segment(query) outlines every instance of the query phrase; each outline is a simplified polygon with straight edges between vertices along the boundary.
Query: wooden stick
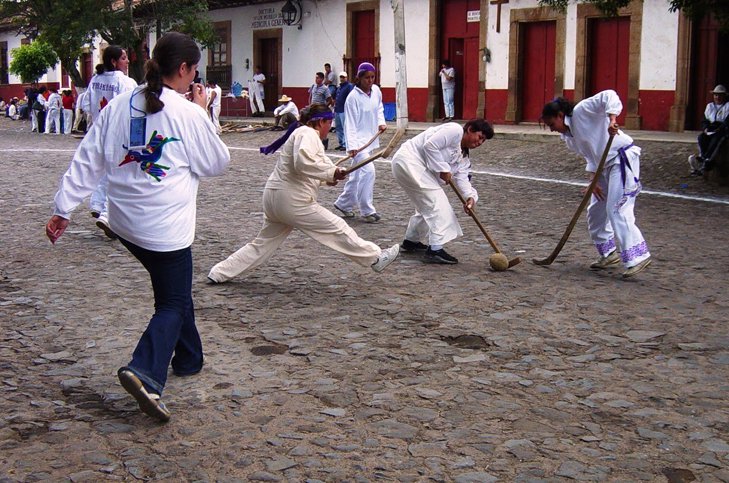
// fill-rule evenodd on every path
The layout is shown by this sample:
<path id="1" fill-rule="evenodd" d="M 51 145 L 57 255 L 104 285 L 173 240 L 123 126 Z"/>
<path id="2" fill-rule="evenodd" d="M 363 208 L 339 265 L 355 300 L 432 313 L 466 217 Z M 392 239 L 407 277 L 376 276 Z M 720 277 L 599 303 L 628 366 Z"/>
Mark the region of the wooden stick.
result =
<path id="1" fill-rule="evenodd" d="M 556 247 L 548 257 L 542 260 L 536 259 L 532 260 L 535 265 L 550 265 L 556 258 L 566 243 L 582 212 L 589 202 L 605 163 L 610 150 L 611 145 L 613 141 L 614 135 L 610 135 L 606 145 L 601 159 L 591 182 L 588 187 L 582 200 L 571 220 L 565 232 Z"/>
<path id="2" fill-rule="evenodd" d="M 398 129 L 386 147 L 376 152 L 360 162 L 356 165 L 344 170 L 345 174 L 349 174 L 361 168 L 377 159 L 381 157 L 388 157 L 395 148 L 400 139 L 404 136 L 405 131 L 401 129 Z"/>
<path id="3" fill-rule="evenodd" d="M 359 152 L 365 149 L 373 143 L 384 131 L 379 131 L 378 129 L 378 132 L 364 145 L 358 149 L 357 148 L 357 152 Z M 336 167 L 340 165 L 346 161 L 352 158 L 353 157 L 351 154 L 343 158 L 335 163 Z M 339 126 L 336 127 L 339 128 Z"/>
<path id="4" fill-rule="evenodd" d="M 477 225 L 493 249 L 497 253 L 502 253 L 501 251 L 495 242 L 490 236 L 476 215 L 474 209 L 470 209 L 468 213 Z M 453 181 L 449 180 L 449 184 L 456 194 L 461 202 L 465 205 L 467 201 L 462 194 Z M 509 269 L 522 261 L 519 257 L 516 257 L 509 261 Z"/>

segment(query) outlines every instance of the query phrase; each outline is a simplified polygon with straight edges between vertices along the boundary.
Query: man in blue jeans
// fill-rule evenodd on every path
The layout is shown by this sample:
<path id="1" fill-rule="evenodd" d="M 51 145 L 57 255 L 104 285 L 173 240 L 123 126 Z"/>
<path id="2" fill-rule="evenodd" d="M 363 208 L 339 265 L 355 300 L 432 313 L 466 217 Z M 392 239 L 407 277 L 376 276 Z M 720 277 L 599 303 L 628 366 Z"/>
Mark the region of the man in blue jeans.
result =
<path id="1" fill-rule="evenodd" d="M 339 145 L 336 149 L 340 151 L 346 151 L 346 141 L 344 133 L 345 119 L 344 107 L 346 99 L 354 86 L 348 81 L 348 76 L 347 72 L 342 71 L 339 75 L 340 84 L 336 95 L 335 108 L 335 121 L 337 129 L 336 132 L 339 144 Z"/>

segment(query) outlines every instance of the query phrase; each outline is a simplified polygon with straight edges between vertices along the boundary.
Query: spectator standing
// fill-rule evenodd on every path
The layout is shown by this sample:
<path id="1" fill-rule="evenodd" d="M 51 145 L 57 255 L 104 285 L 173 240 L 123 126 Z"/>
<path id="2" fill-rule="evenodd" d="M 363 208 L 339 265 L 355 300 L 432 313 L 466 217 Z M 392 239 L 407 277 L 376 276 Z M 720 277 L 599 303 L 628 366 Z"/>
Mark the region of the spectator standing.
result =
<path id="1" fill-rule="evenodd" d="M 55 135 L 61 134 L 60 117 L 62 108 L 61 97 L 54 86 L 49 89 L 50 93 L 47 103 L 47 114 L 45 130 L 45 134 L 50 134 L 52 127 Z"/>
<path id="2" fill-rule="evenodd" d="M 73 111 L 75 103 L 72 93 L 70 89 L 63 91 L 62 101 L 63 111 L 62 123 L 63 129 L 63 134 L 68 135 L 71 131 L 73 119 Z"/>
<path id="3" fill-rule="evenodd" d="M 331 64 L 325 62 L 324 66 L 325 72 L 324 70 L 325 77 L 324 81 L 324 85 L 329 89 L 331 97 L 334 98 L 336 97 L 337 87 L 337 79 L 335 73 L 332 71 Z"/>
<path id="4" fill-rule="evenodd" d="M 85 102 L 85 98 L 88 91 L 87 87 L 80 87 L 76 86 L 76 91 L 77 95 L 75 105 L 75 115 L 72 132 L 87 132 L 89 125 L 89 117 L 87 112 L 82 109 Z M 83 129 L 80 129 L 82 126 L 83 121 Z"/>
<path id="5" fill-rule="evenodd" d="M 339 146 L 335 149 L 342 151 L 346 151 L 345 129 L 346 118 L 344 108 L 347 97 L 353 88 L 353 84 L 348 81 L 348 76 L 347 72 L 343 71 L 339 73 L 339 86 L 337 91 L 334 110 L 335 112 L 335 121 L 337 128 L 336 132 L 339 144 Z"/>
<path id="6" fill-rule="evenodd" d="M 454 109 L 455 79 L 456 73 L 449 60 L 445 59 L 442 63 L 439 75 L 442 87 L 443 100 L 444 104 L 445 116 L 443 119 L 444 122 L 448 122 L 453 120 L 455 114 Z"/>
<path id="7" fill-rule="evenodd" d="M 207 82 L 207 86 L 209 90 L 208 106 L 208 110 L 211 120 L 216 128 L 216 132 L 221 135 L 222 131 L 219 118 L 221 109 L 222 90 L 215 81 L 209 79 Z"/>
<path id="8" fill-rule="evenodd" d="M 137 83 L 126 75 L 129 62 L 126 51 L 122 47 L 111 45 L 104 50 L 102 57 L 102 64 L 97 65 L 96 69 L 97 73 L 92 78 L 84 97 L 84 109 L 89 115 L 89 123 L 93 124 L 100 115 L 105 106 L 118 94 L 132 90 L 137 87 Z M 97 188 L 92 195 L 89 204 L 92 216 L 98 219 L 96 224 L 105 234 L 109 239 L 116 239 L 116 236 L 109 226 L 107 213 L 108 209 L 107 194 L 108 178 L 105 174 L 100 180 Z"/>
<path id="9" fill-rule="evenodd" d="M 381 92 L 378 86 L 374 84 L 375 76 L 375 67 L 370 63 L 365 62 L 359 65 L 354 87 L 345 101 L 345 140 L 348 152 L 352 157 L 353 165 L 367 158 L 372 151 L 379 147 L 379 139 L 375 139 L 368 147 L 364 147 L 378 131 L 383 132 L 386 128 Z M 373 162 L 350 174 L 342 192 L 335 202 L 334 207 L 346 218 L 351 218 L 355 216 L 354 209 L 358 209 L 363 220 L 367 223 L 377 223 L 381 218 L 373 205 L 373 195 L 376 172 Z"/>
<path id="10" fill-rule="evenodd" d="M 265 110 L 264 97 L 264 86 L 266 79 L 265 75 L 262 72 L 260 66 L 256 66 L 254 70 L 254 74 L 252 78 L 249 82 L 249 98 L 253 117 L 264 117 Z"/>
<path id="11" fill-rule="evenodd" d="M 284 94 L 277 100 L 280 104 L 274 111 L 275 124 L 272 130 L 283 130 L 289 127 L 289 125 L 299 120 L 299 110 L 298 108 L 291 98 Z"/>
<path id="12" fill-rule="evenodd" d="M 121 384 L 135 399 L 144 413 L 161 421 L 170 420 L 170 412 L 160 400 L 165 386 L 170 363 L 175 376 L 187 376 L 201 372 L 203 365 L 203 350 L 195 319 L 192 291 L 193 264 L 191 246 L 195 235 L 196 201 L 200 177 L 221 175 L 230 160 L 229 150 L 217 135 L 205 111 L 207 99 L 202 84 L 193 84 L 193 103 L 181 96 L 188 91 L 200 58 L 200 50 L 190 36 L 171 31 L 159 39 L 146 66 L 145 86 L 122 94 L 111 101 L 110 108 L 102 111 L 79 146 L 55 196 L 54 214 L 46 225 L 46 234 L 54 244 L 68 227 L 71 212 L 94 187 L 103 173 L 109 172 L 110 220 L 122 243 L 149 273 L 154 297 L 154 313 L 135 348 L 130 363 L 116 371 Z M 148 143 L 143 151 L 131 148 L 141 142 L 130 135 L 132 117 L 145 120 Z"/>

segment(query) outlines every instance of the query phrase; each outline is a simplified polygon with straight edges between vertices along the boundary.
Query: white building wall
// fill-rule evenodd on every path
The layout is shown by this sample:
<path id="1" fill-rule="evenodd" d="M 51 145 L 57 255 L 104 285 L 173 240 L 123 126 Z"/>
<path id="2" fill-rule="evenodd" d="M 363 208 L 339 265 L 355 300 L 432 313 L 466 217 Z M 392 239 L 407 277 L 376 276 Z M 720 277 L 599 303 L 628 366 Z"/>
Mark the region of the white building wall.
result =
<path id="1" fill-rule="evenodd" d="M 282 24 L 279 13 L 284 2 L 211 11 L 208 16 L 213 21 L 231 21 L 231 57 L 233 81 L 237 81 L 244 85 L 254 74 L 253 43 L 253 31 L 261 29 L 282 28 L 282 85 L 286 87 L 309 87 L 313 82 L 316 71 L 324 71 L 323 65 L 327 62 L 332 65 L 332 70 L 337 73 L 343 69 L 342 60 L 346 47 L 346 3 L 339 0 L 303 0 L 302 4 L 303 14 L 301 28 Z M 428 87 L 429 0 L 408 0 L 405 5 L 406 27 L 406 48 L 409 87 Z M 379 13 L 379 45 L 381 57 L 381 84 L 386 87 L 395 87 L 394 61 L 394 18 L 390 0 L 380 0 Z M 199 70 L 204 73 L 208 53 L 204 51 Z M 245 59 L 249 59 L 249 69 L 245 67 Z M 351 79 L 355 72 L 349 72 Z"/>
<path id="2" fill-rule="evenodd" d="M 487 89 L 508 89 L 509 53 L 509 36 L 510 14 L 511 8 L 524 8 L 523 2 L 516 0 L 508 4 L 502 4 L 501 15 L 500 32 L 496 32 L 497 14 L 498 10 L 496 5 L 489 4 L 487 41 L 486 47 L 490 50 L 491 55 L 491 60 L 487 63 L 486 68 L 485 84 Z"/>
<path id="3" fill-rule="evenodd" d="M 676 86 L 676 70 L 677 60 L 679 12 L 669 12 L 667 0 L 645 0 L 643 4 L 643 19 L 641 45 L 640 90 L 674 90 Z"/>

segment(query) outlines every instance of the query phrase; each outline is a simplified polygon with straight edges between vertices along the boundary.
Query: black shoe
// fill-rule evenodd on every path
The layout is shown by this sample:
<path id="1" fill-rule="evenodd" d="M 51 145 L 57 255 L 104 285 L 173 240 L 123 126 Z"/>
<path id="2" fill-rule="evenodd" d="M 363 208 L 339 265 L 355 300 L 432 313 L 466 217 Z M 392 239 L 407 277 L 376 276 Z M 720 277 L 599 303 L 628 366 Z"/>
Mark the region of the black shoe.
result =
<path id="1" fill-rule="evenodd" d="M 401 251 L 409 253 L 412 252 L 424 251 L 428 249 L 428 246 L 420 242 L 414 242 L 406 239 L 400 244 Z"/>
<path id="2" fill-rule="evenodd" d="M 429 246 L 425 253 L 425 261 L 429 263 L 448 264 L 457 264 L 458 262 L 457 258 L 454 257 L 447 253 L 444 249 L 440 249 L 436 251 L 431 250 Z"/>

